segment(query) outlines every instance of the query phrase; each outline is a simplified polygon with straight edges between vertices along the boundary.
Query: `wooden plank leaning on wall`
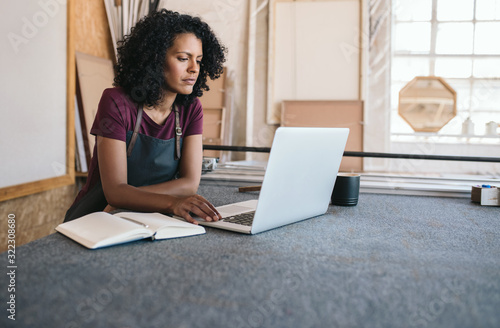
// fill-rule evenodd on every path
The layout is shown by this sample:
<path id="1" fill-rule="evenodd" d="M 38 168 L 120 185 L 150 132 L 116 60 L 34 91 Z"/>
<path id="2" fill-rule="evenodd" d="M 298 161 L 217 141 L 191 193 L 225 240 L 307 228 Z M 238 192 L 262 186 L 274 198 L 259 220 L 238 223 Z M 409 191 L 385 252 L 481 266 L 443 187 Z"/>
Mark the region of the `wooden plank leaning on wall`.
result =
<path id="1" fill-rule="evenodd" d="M 349 128 L 350 131 L 345 151 L 363 151 L 363 102 L 355 100 L 351 101 L 304 101 L 296 100 L 294 101 L 282 101 L 282 107 L 281 126 L 310 127 L 334 127 Z M 361 172 L 363 169 L 363 158 L 359 157 L 344 157 L 341 164 L 340 171 L 347 172 Z"/>

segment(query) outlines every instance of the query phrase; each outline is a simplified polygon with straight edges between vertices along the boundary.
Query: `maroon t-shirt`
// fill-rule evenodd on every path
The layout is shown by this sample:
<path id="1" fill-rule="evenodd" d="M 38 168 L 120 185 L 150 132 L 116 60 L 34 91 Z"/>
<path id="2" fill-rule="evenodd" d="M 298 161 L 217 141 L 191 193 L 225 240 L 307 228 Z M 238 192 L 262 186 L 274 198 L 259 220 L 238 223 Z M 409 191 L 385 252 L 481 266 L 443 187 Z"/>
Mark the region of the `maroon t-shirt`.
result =
<path id="1" fill-rule="evenodd" d="M 91 129 L 91 134 L 119 140 L 126 142 L 126 137 L 127 131 L 133 131 L 137 117 L 138 107 L 123 90 L 121 87 L 105 89 L 101 98 L 93 125 Z M 203 113 L 200 101 L 196 98 L 189 107 L 179 106 L 179 119 L 182 130 L 182 137 L 193 135 L 202 134 L 203 120 Z M 167 140 L 175 137 L 175 113 L 172 111 L 163 125 L 159 125 L 155 122 L 144 112 L 141 123 L 139 133 L 160 139 Z M 97 151 L 97 146 L 94 146 L 93 155 L 89 168 L 87 182 L 75 199 L 75 203 L 89 191 L 100 179 Z"/>

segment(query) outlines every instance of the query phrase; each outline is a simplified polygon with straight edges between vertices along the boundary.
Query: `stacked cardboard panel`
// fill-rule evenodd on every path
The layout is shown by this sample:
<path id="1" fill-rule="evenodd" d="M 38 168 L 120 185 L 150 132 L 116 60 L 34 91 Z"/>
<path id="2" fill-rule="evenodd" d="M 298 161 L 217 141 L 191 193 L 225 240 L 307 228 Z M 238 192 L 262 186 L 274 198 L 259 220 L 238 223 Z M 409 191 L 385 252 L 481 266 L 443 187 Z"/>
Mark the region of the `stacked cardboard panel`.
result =
<path id="1" fill-rule="evenodd" d="M 207 84 L 211 90 L 205 91 L 203 95 L 200 99 L 203 107 L 204 116 L 203 129 L 203 145 L 224 145 L 224 135 L 226 115 L 225 102 L 225 88 L 226 72 L 224 71 L 220 78 L 213 80 L 209 80 Z M 210 157 L 221 158 L 221 151 L 205 150 L 203 154 L 206 157 Z"/>

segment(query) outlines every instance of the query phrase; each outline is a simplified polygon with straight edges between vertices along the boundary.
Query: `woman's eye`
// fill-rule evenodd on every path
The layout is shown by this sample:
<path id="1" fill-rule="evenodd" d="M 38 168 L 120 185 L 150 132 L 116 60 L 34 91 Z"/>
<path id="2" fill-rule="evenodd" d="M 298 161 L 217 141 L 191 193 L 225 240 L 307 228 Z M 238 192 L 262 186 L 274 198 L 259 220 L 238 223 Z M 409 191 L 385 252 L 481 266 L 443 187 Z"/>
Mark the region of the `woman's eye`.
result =
<path id="1" fill-rule="evenodd" d="M 179 61 L 186 61 L 189 59 L 187 58 L 178 58 Z"/>

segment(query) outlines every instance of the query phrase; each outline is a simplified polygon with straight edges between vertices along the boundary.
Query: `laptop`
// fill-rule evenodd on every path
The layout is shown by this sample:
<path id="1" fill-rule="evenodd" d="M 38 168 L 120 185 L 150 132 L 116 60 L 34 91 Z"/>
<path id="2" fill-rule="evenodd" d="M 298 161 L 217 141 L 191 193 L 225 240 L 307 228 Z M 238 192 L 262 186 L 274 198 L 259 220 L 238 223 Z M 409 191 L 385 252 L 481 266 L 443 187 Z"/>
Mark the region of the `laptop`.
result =
<path id="1" fill-rule="evenodd" d="M 343 155 L 349 131 L 347 128 L 280 127 L 276 131 L 258 200 L 250 200 L 216 207 L 223 219 L 216 222 L 209 222 L 199 219 L 199 224 L 215 228 L 224 229 L 247 234 L 255 234 L 324 214 L 328 208 L 335 181 Z"/>

